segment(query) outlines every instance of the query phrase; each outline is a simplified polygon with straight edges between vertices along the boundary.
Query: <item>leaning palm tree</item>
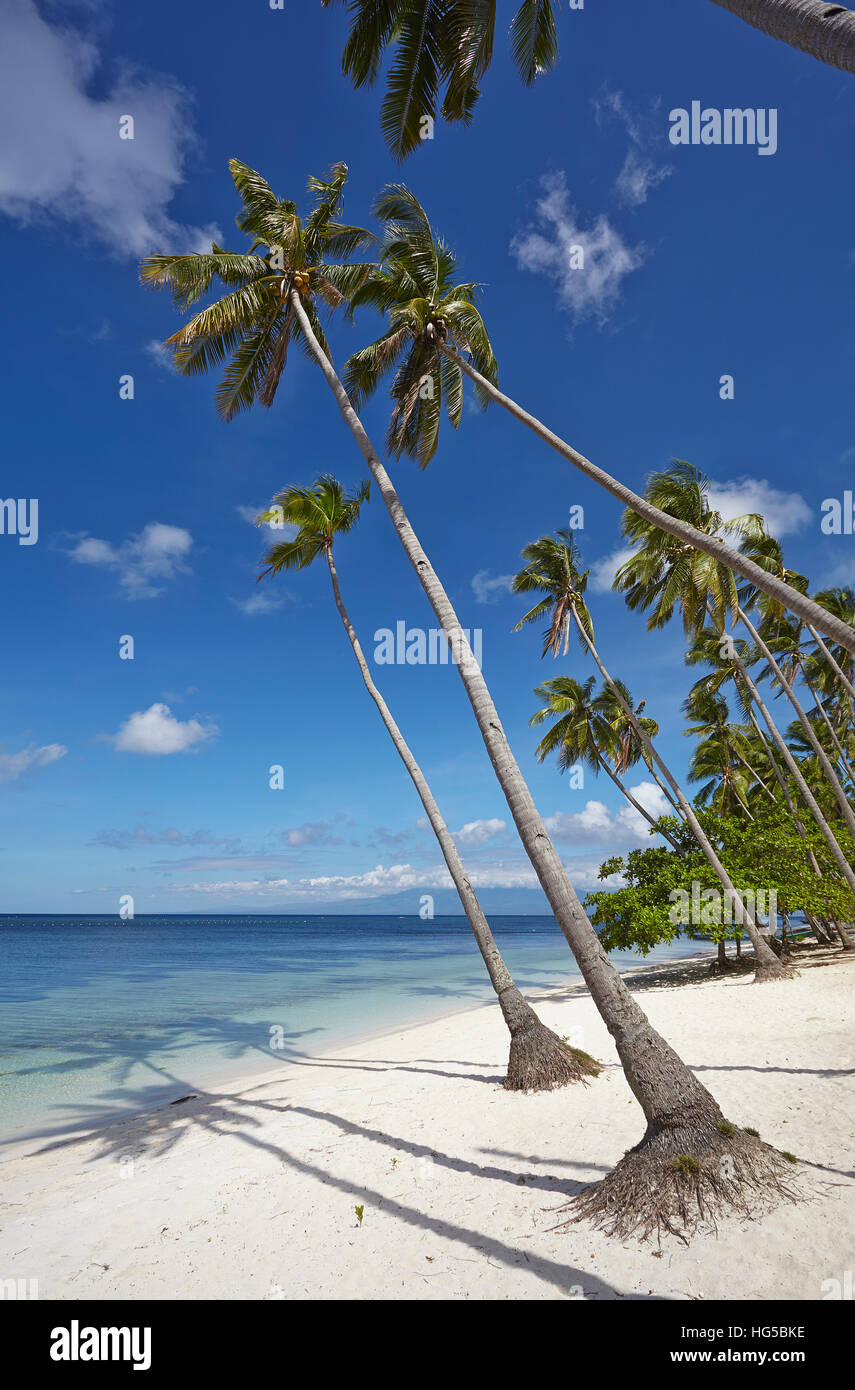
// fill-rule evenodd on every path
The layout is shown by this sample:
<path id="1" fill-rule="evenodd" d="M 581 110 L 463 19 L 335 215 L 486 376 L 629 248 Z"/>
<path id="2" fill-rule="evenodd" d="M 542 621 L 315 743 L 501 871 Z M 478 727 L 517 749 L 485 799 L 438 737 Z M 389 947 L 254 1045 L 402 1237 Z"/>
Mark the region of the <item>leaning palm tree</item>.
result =
<path id="1" fill-rule="evenodd" d="M 598 467 L 497 388 L 495 355 L 477 303 L 477 284 L 456 281 L 456 262 L 444 241 L 435 236 L 424 209 L 406 185 L 389 185 L 375 201 L 374 211 L 385 223 L 384 249 L 379 263 L 351 299 L 352 308 L 367 305 L 387 316 L 388 328 L 378 340 L 351 357 L 344 372 L 347 389 L 357 407 L 374 391 L 385 374 L 396 367 L 391 393 L 395 404 L 387 442 L 394 455 L 416 457 L 423 466 L 435 451 L 440 412 L 440 386 L 451 403 L 448 416 L 456 426 L 461 414 L 460 372 L 472 380 L 479 403 L 496 402 L 582 472 L 651 526 L 657 526 L 688 549 L 695 548 L 731 570 L 855 654 L 855 629 L 718 536 L 712 537 L 680 517 L 668 514 Z"/>
<path id="2" fill-rule="evenodd" d="M 376 83 L 387 48 L 395 48 L 381 111 L 381 127 L 392 153 L 400 160 L 416 148 L 425 134 L 425 119 L 433 123 L 439 113 L 445 120 L 469 122 L 480 93 L 480 83 L 491 63 L 495 38 L 496 0 L 345 0 L 350 10 L 350 33 L 342 57 L 342 70 L 357 88 Z M 712 0 L 757 29 L 832 66 L 855 73 L 855 13 L 822 0 Z M 556 16 L 561 0 L 523 0 L 509 26 L 512 55 L 521 79 L 528 86 L 555 65 L 558 55 Z M 325 8 L 337 0 L 321 0 Z"/>
<path id="3" fill-rule="evenodd" d="M 272 523 L 297 528 L 293 537 L 272 545 L 266 554 L 262 576 L 290 569 L 305 569 L 322 555 L 328 566 L 336 607 L 350 642 L 366 688 L 415 787 L 432 828 L 483 959 L 512 1040 L 504 1088 L 525 1091 L 549 1090 L 599 1074 L 600 1066 L 585 1053 L 569 1046 L 543 1024 L 517 988 L 506 966 L 459 855 L 457 847 L 421 769 L 373 679 L 343 599 L 333 553 L 335 539 L 354 530 L 371 485 L 365 482 L 354 495 L 347 496 L 337 478 L 322 474 L 310 488 L 289 487 L 278 494 L 271 509 L 259 516 L 257 524 Z"/>
<path id="4" fill-rule="evenodd" d="M 648 1123 L 644 1137 L 599 1184 L 581 1194 L 574 1215 L 589 1216 L 615 1235 L 637 1230 L 647 1233 L 665 1226 L 688 1231 L 717 1210 L 749 1212 L 762 1200 L 781 1197 L 786 1161 L 752 1135 L 726 1123 L 714 1098 L 651 1024 L 604 951 L 552 843 L 510 747 L 492 698 L 459 620 L 408 519 L 399 496 L 314 329 L 299 286 L 291 281 L 288 297 L 302 337 L 314 357 L 376 485 L 403 548 L 456 657 L 456 665 L 494 769 L 528 857 L 594 1001 L 613 1038 L 626 1077 Z M 222 362 L 260 329 L 258 304 L 247 297 L 242 318 L 233 317 L 225 328 L 211 320 L 208 351 L 196 359 L 198 371 Z M 216 277 L 217 266 L 181 257 L 158 259 L 149 279 L 176 287 L 179 305 L 188 306 L 188 285 L 198 278 L 197 296 L 207 292 Z M 273 214 L 279 202 L 257 174 L 261 210 Z M 674 1162 L 688 1151 L 697 1157 L 690 1173 Z M 723 1184 L 720 1159 L 726 1154 L 731 1177 Z M 187 372 L 187 363 L 179 356 L 178 367 Z M 256 236 L 254 212 L 248 225 Z"/>
<path id="5" fill-rule="evenodd" d="M 530 726 L 538 726 L 550 718 L 554 721 L 536 748 L 536 756 L 541 763 L 552 753 L 557 753 L 558 768 L 562 772 L 579 764 L 587 765 L 597 777 L 602 770 L 637 813 L 679 853 L 679 847 L 670 834 L 664 830 L 624 784 L 617 768 L 631 765 L 622 744 L 620 735 L 614 726 L 614 699 L 607 687 L 594 698 L 595 677 L 591 676 L 582 684 L 567 676 L 547 681 L 534 692 L 542 705 L 529 720 Z M 645 723 L 657 732 L 655 721 L 647 719 Z"/>
<path id="6" fill-rule="evenodd" d="M 524 549 L 522 554 L 527 563 L 513 581 L 514 592 L 536 592 L 541 600 L 517 623 L 517 629 L 546 615 L 550 618 L 544 641 L 543 655 L 551 651 L 554 657 L 563 646 L 567 651 L 571 626 L 575 628 L 583 649 L 590 655 L 650 760 L 660 771 L 676 801 L 681 814 L 722 886 L 725 896 L 750 938 L 755 954 L 755 979 L 759 982 L 785 978 L 786 973 L 759 929 L 679 784 L 657 750 L 643 722 L 638 720 L 622 689 L 605 667 L 594 644 L 592 619 L 584 597 L 589 572 L 580 573 L 578 551 L 572 533 L 560 530 L 555 537 L 544 536 Z"/>
<path id="7" fill-rule="evenodd" d="M 855 873 L 799 766 L 748 671 L 748 665 L 726 630 L 728 618 L 742 617 L 746 629 L 755 641 L 758 635 L 740 605 L 740 591 L 734 574 L 727 564 L 676 541 L 635 512 L 627 510 L 623 519 L 623 533 L 636 549 L 619 569 L 613 587 L 624 592 L 629 608 L 649 610 L 648 630 L 664 627 L 679 605 L 687 637 L 696 637 L 709 619 L 715 630 L 727 669 L 735 671 L 760 713 L 787 768 L 850 888 L 855 892 Z M 651 475 L 646 491 L 656 505 L 684 518 L 714 541 L 721 533 L 739 536 L 743 544 L 766 535 L 761 516 L 752 513 L 726 521 L 708 502 L 709 481 L 688 463 L 678 461 L 670 470 Z"/>

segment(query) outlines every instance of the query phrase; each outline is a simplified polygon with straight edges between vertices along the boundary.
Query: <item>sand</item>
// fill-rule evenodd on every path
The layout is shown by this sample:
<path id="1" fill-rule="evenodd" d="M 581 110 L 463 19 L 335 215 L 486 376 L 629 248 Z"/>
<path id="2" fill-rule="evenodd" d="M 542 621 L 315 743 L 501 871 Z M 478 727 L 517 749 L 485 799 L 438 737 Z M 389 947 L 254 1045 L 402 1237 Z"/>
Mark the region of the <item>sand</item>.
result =
<path id="1" fill-rule="evenodd" d="M 612 1299 L 616 1298 L 816 1300 L 833 1297 L 855 1262 L 855 1175 L 852 1154 L 855 1072 L 851 1006 L 855 989 L 855 958 L 812 952 L 794 982 L 754 986 L 749 976 L 709 978 L 706 962 L 644 968 L 628 976 L 652 1021 L 711 1090 L 730 1119 L 798 1157 L 803 1201 L 748 1220 L 730 1220 L 684 1245 L 669 1236 L 660 1245 L 613 1241 L 583 1224 L 557 1231 L 563 1201 L 608 1170 L 643 1133 L 643 1119 L 620 1071 L 613 1045 L 581 983 L 529 995 L 545 1022 L 606 1063 L 593 1084 L 530 1097 L 501 1089 L 508 1039 L 497 1007 L 478 1008 L 367 1041 L 214 1091 L 86 1132 L 36 1138 L 0 1160 L 0 1279 L 37 1279 L 41 1299 Z"/>

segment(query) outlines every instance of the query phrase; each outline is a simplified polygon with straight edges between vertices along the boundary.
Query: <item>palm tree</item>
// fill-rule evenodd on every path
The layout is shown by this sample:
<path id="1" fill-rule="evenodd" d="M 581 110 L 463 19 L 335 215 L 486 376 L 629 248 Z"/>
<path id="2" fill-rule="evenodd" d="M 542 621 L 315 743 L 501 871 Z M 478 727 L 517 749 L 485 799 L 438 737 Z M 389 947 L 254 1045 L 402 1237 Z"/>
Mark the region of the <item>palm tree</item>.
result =
<path id="1" fill-rule="evenodd" d="M 400 499 L 314 329 L 299 286 L 292 281 L 288 293 L 296 322 L 370 471 L 400 541 L 450 645 L 487 751 L 523 844 L 559 926 L 573 952 L 592 997 L 613 1038 L 626 1078 L 648 1122 L 644 1138 L 601 1182 L 581 1195 L 574 1213 L 602 1222 L 611 1233 L 681 1227 L 690 1231 L 706 1213 L 719 1209 L 748 1211 L 764 1193 L 771 1200 L 781 1195 L 780 1174 L 786 1171 L 785 1161 L 752 1135 L 726 1124 L 713 1097 L 651 1024 L 602 947 L 548 835 L 509 744 L 490 693 L 457 616 L 408 519 Z M 195 276 L 198 280 L 197 297 L 209 289 L 218 268 L 191 258 L 168 258 L 168 270 L 159 264 L 150 276 L 155 283 L 174 284 L 179 304 L 186 307 Z M 199 359 L 198 371 L 222 362 L 230 346 L 258 329 L 256 303 L 247 299 L 242 323 L 232 322 L 227 333 L 211 329 L 216 347 Z M 720 1179 L 720 1158 L 727 1153 L 733 1177 L 725 1186 Z M 698 1165 L 688 1173 L 675 1161 L 689 1151 Z M 257 174 L 267 193 L 261 192 L 265 207 L 280 205 Z M 299 224 L 293 228 L 292 241 L 298 246 Z M 187 371 L 186 360 L 178 358 L 179 369 Z"/>
<path id="2" fill-rule="evenodd" d="M 493 400 L 646 523 L 658 527 L 688 549 L 695 548 L 739 575 L 855 654 L 855 629 L 730 545 L 720 535 L 712 537 L 680 517 L 668 514 L 599 468 L 497 388 L 495 356 L 476 301 L 477 286 L 470 281 L 454 285 L 455 261 L 444 242 L 435 236 L 423 208 L 406 185 L 389 185 L 375 202 L 374 212 L 386 222 L 384 248 L 379 264 L 352 298 L 352 306 L 369 305 L 387 316 L 390 325 L 382 337 L 352 357 L 346 366 L 345 381 L 357 407 L 374 391 L 384 375 L 397 365 L 391 393 L 395 404 L 388 443 L 393 454 L 416 457 L 423 465 L 432 455 L 439 426 L 438 390 L 449 365 L 472 380 L 481 405 Z M 448 415 L 455 426 L 460 419 L 459 392 L 455 383 L 451 395 L 455 407 Z M 421 389 L 430 402 L 422 414 L 421 404 L 408 405 Z M 425 440 L 419 438 L 418 427 L 425 428 Z"/>
<path id="3" fill-rule="evenodd" d="M 568 676 L 547 681 L 534 692 L 543 705 L 529 720 L 531 726 L 541 725 L 548 717 L 555 720 L 536 748 L 536 756 L 542 763 L 550 753 L 557 752 L 559 770 L 563 771 L 583 762 L 597 775 L 603 770 L 623 796 L 640 815 L 680 853 L 679 846 L 633 795 L 622 781 L 618 768 L 634 765 L 641 753 L 626 751 L 614 721 L 616 701 L 607 687 L 592 699 L 595 678 L 591 675 L 583 685 Z M 654 736 L 659 728 L 652 719 L 645 719 L 648 731 Z M 627 690 L 622 687 L 627 701 L 631 699 Z"/>
<path id="4" fill-rule="evenodd" d="M 364 482 L 355 494 L 347 497 L 338 479 L 324 474 L 309 488 L 288 487 L 275 498 L 274 506 L 258 518 L 258 524 L 273 521 L 297 528 L 294 537 L 272 545 L 266 555 L 264 575 L 308 567 L 322 554 L 327 561 L 337 610 L 355 655 L 364 684 L 415 787 L 437 839 L 489 975 L 511 1037 L 509 1061 L 504 1088 L 527 1091 L 548 1090 L 599 1074 L 599 1064 L 578 1049 L 571 1048 L 539 1020 L 516 986 L 504 962 L 451 835 L 423 773 L 373 679 L 342 597 L 333 553 L 334 539 L 355 529 L 362 504 L 368 499 L 370 484 Z"/>
<path id="5" fill-rule="evenodd" d="M 583 649 L 591 656 L 650 760 L 659 769 L 673 794 L 681 813 L 723 888 L 726 902 L 732 905 L 738 921 L 743 924 L 754 948 L 756 966 L 755 979 L 759 982 L 785 978 L 785 972 L 768 943 L 763 937 L 677 781 L 659 754 L 642 722 L 638 721 L 631 706 L 601 660 L 593 641 L 593 623 L 584 598 L 588 572 L 579 573 L 577 547 L 570 531 L 558 531 L 556 537 L 544 536 L 524 549 L 522 555 L 527 564 L 513 581 L 514 592 L 537 592 L 541 600 L 517 623 L 517 629 L 548 614 L 551 620 L 544 639 L 544 656 L 548 650 L 556 656 L 562 645 L 567 650 L 571 625 L 575 626 Z"/>
<path id="6" fill-rule="evenodd" d="M 855 13 L 843 6 L 831 5 L 822 0 L 711 0 L 715 4 L 726 9 L 762 32 L 832 66 L 855 74 Z"/>
<path id="7" fill-rule="evenodd" d="M 444 120 L 470 122 L 480 91 L 479 83 L 491 64 L 495 37 L 496 0 L 347 0 L 350 12 L 350 33 L 342 57 L 342 69 L 357 89 L 376 83 L 387 47 L 396 49 L 381 110 L 381 127 L 394 157 L 401 159 L 417 147 L 425 133 L 424 118 L 434 121 L 439 110 Z M 841 6 L 830 6 L 823 0 L 712 0 L 757 29 L 832 66 L 855 73 L 855 14 Z M 559 54 L 555 16 L 561 0 L 523 0 L 510 25 L 511 52 L 519 74 L 526 86 L 554 67 Z M 337 0 L 321 0 L 326 8 Z M 440 109 L 440 90 L 446 89 Z"/>
<path id="8" fill-rule="evenodd" d="M 735 815 L 741 809 L 750 821 L 754 820 L 747 801 L 750 782 L 746 770 L 737 753 L 726 700 L 704 691 L 688 697 L 682 705 L 686 714 L 694 722 L 684 733 L 701 738 L 691 758 L 688 775 L 691 782 L 708 781 L 699 789 L 698 802 L 715 810 L 721 815 Z"/>
<path id="9" fill-rule="evenodd" d="M 438 115 L 440 90 L 445 88 L 440 114 L 445 120 L 469 122 L 480 93 L 478 84 L 492 61 L 496 14 L 496 0 L 378 0 L 350 0 L 351 30 L 342 57 L 342 69 L 357 89 L 375 83 L 387 46 L 396 48 L 381 112 L 381 125 L 389 148 L 399 161 L 417 147 L 424 136 L 426 119 L 432 124 Z M 552 0 L 524 0 L 511 22 L 509 37 L 514 62 L 525 85 L 531 85 L 536 77 L 553 66 L 559 53 Z M 336 0 L 321 0 L 325 7 Z"/>
<path id="10" fill-rule="evenodd" d="M 769 730 L 785 764 L 828 845 L 846 881 L 855 892 L 855 874 L 798 765 L 726 629 L 727 618 L 741 612 L 739 590 L 733 572 L 725 565 L 686 545 L 677 545 L 664 532 L 632 511 L 624 513 L 623 534 L 637 549 L 618 570 L 614 587 L 624 592 L 629 608 L 651 609 L 648 630 L 664 627 L 679 604 L 688 636 L 699 634 L 707 617 L 711 620 L 729 667 L 737 671 Z M 688 463 L 678 462 L 668 472 L 656 473 L 648 481 L 647 493 L 661 506 L 679 516 L 691 518 L 693 526 L 706 531 L 711 540 L 722 532 L 739 535 L 743 540 L 765 536 L 761 518 L 753 514 L 726 521 L 708 503 L 708 480 Z M 747 629 L 755 635 L 749 621 Z"/>
<path id="11" fill-rule="evenodd" d="M 308 216 L 301 222 L 295 202 L 277 199 L 261 175 L 234 158 L 228 164 L 243 207 L 236 224 L 252 243 L 245 253 L 232 253 L 214 244 L 210 254 L 149 256 L 142 262 L 141 279 L 152 288 L 168 287 L 179 310 L 185 313 L 220 283 L 230 291 L 197 313 L 165 342 L 172 347 L 176 369 L 185 376 L 203 374 L 226 363 L 216 395 L 217 409 L 226 421 L 255 403 L 271 407 L 286 364 L 288 348 L 295 337 L 307 348 L 304 320 L 325 352 L 328 348 L 315 303 L 319 300 L 334 310 L 364 281 L 371 264 L 330 263 L 329 256 L 346 257 L 377 242 L 371 232 L 338 220 L 348 169 L 344 163 L 334 164 L 326 178 L 308 180 L 314 203 Z M 270 253 L 265 257 L 256 253 L 263 246 Z"/>

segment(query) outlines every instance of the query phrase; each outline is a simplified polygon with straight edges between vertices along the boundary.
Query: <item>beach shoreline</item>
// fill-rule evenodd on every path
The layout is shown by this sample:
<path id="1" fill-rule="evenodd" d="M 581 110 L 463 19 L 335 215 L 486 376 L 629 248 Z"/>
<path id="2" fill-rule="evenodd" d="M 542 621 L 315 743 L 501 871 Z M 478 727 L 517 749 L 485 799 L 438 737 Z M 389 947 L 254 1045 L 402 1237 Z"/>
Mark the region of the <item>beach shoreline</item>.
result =
<path id="1" fill-rule="evenodd" d="M 855 1175 L 851 1170 L 854 1057 L 850 1020 L 855 964 L 837 951 L 800 955 L 798 979 L 755 987 L 749 974 L 711 976 L 706 957 L 638 967 L 627 973 L 653 1023 L 698 1073 L 735 1125 L 756 1127 L 767 1142 L 798 1155 L 794 1175 L 809 1199 L 724 1223 L 687 1244 L 611 1241 L 582 1222 L 560 1231 L 562 1203 L 605 1173 L 643 1133 L 643 1120 L 617 1062 L 613 1046 L 581 980 L 529 993 L 544 1022 L 603 1061 L 604 1073 L 591 1084 L 533 1096 L 506 1092 L 501 1086 L 508 1039 L 499 1011 L 478 1006 L 372 1037 L 227 1089 L 201 1091 L 193 1098 L 71 1134 L 43 1136 L 0 1158 L 3 1186 L 0 1268 L 5 1277 L 37 1279 L 41 1299 L 406 1299 L 651 1298 L 822 1299 L 851 1266 L 855 1240 Z"/>
<path id="2" fill-rule="evenodd" d="M 25 1152 L 33 1142 L 48 1135 L 55 1137 L 71 1136 L 139 1116 L 157 1112 L 174 1103 L 189 1085 L 214 1093 L 230 1088 L 243 1089 L 281 1073 L 281 1068 L 293 1060 L 293 1053 L 279 1059 L 272 1050 L 266 1065 L 251 1069 L 243 1059 L 227 1067 L 221 1058 L 211 1059 L 194 1074 L 194 1079 L 176 1080 L 171 1088 L 164 1084 L 163 1095 L 140 1104 L 113 1109 L 109 1114 L 99 1114 L 94 1101 L 91 1114 L 79 1120 L 61 1119 L 54 1124 L 33 1124 L 26 1133 L 0 1132 L 0 1159 Z M 348 1048 L 377 1041 L 453 1017 L 495 1007 L 495 996 L 488 994 L 477 1004 L 469 1000 L 439 1010 L 435 1013 L 378 1029 L 361 1027 L 352 1032 L 344 1032 L 316 1050 L 302 1055 L 307 1059 L 322 1059 Z M 715 959 L 715 949 L 700 949 L 667 959 L 630 965 L 620 971 L 629 980 L 637 973 L 680 964 L 690 960 Z M 583 985 L 574 961 L 564 982 L 522 990 L 525 996 L 566 989 L 572 985 Z"/>

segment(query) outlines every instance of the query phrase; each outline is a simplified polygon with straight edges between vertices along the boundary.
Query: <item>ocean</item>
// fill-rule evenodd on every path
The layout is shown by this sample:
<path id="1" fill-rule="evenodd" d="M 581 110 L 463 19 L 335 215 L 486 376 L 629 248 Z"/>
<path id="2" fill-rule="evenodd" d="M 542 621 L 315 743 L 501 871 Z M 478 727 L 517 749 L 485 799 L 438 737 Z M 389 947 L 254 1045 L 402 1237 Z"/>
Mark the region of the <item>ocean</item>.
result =
<path id="1" fill-rule="evenodd" d="M 230 1078 L 289 1065 L 354 1040 L 490 1001 L 494 996 L 467 922 L 462 917 L 322 916 L 138 916 L 134 918 L 0 915 L 0 1141 L 7 1144 L 148 1108 Z M 495 916 L 490 923 L 511 972 L 522 991 L 563 983 L 580 972 L 552 917 Z M 705 943 L 684 941 L 656 949 L 646 960 L 651 963 L 708 949 Z M 636 954 L 614 953 L 619 969 L 642 963 Z"/>

